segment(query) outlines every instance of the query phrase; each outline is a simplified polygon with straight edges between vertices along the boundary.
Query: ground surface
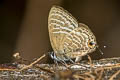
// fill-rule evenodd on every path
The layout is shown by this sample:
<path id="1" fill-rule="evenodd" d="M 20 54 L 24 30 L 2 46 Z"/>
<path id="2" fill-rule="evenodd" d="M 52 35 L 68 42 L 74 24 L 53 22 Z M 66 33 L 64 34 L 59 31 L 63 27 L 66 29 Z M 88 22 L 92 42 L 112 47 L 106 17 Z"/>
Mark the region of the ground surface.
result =
<path id="1" fill-rule="evenodd" d="M 79 80 L 77 79 L 82 80 L 120 80 L 120 57 L 116 58 L 110 58 L 98 60 L 92 60 L 91 62 L 87 61 L 82 61 L 81 63 L 75 64 L 69 64 L 65 65 L 61 64 L 56 65 L 54 64 L 36 64 L 29 68 L 21 71 L 18 71 L 25 66 L 27 65 L 21 64 L 1 64 L 0 67 L 1 67 L 0 70 L 0 80 L 67 80 L 65 79 L 70 80 Z"/>

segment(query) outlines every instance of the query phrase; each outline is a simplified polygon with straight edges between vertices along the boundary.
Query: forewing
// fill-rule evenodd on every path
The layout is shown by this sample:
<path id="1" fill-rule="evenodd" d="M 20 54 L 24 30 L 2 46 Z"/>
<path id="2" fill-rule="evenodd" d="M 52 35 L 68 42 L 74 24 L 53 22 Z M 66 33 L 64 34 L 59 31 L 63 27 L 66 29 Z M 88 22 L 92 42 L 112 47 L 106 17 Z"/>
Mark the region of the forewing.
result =
<path id="1" fill-rule="evenodd" d="M 70 32 L 74 30 L 74 29 L 78 27 L 78 23 L 77 21 L 72 15 L 62 8 L 57 6 L 53 6 L 50 11 L 48 19 L 48 26 L 50 39 L 52 47 L 53 48 L 55 52 L 59 52 L 63 53 L 64 52 L 64 48 L 63 45 L 64 47 L 64 42 L 66 38 L 64 37 L 69 36 L 73 37 L 72 36 Z"/>

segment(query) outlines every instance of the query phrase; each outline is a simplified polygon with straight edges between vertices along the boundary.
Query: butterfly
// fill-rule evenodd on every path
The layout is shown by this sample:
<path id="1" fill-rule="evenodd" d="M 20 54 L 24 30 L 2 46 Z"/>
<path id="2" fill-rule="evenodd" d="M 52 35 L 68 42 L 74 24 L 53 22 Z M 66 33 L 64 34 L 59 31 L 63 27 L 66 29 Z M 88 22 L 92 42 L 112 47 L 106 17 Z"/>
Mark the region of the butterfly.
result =
<path id="1" fill-rule="evenodd" d="M 89 53 L 91 53 L 96 50 L 97 44 L 96 38 L 94 34 L 92 32 L 88 26 L 82 23 L 80 23 L 67 11 L 61 7 L 59 6 L 53 6 L 50 11 L 49 13 L 48 22 L 48 28 L 49 34 L 51 45 L 54 51 L 54 56 L 56 56 L 52 58 L 55 58 L 57 60 L 62 60 L 75 59 L 75 62 L 77 62 L 81 60 L 81 57 L 87 55 Z"/>

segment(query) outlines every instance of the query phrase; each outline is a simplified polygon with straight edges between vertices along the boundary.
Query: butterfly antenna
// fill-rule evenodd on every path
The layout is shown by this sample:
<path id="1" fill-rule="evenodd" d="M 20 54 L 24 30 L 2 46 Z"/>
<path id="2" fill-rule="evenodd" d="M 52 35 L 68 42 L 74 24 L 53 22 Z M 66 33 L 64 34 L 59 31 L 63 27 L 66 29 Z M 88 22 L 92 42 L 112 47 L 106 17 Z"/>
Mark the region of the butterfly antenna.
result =
<path id="1" fill-rule="evenodd" d="M 103 52 L 99 47 L 98 45 L 97 48 L 103 56 L 104 53 Z"/>

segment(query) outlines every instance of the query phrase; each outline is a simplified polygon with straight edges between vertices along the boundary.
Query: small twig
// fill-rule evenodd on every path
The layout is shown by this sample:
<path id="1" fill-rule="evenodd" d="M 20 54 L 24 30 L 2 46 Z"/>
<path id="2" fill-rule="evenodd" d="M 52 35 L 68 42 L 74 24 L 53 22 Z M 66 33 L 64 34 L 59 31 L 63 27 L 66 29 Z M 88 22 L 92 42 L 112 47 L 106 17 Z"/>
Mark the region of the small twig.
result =
<path id="1" fill-rule="evenodd" d="M 4 69 L 0 69 L 0 71 L 17 71 L 17 69 L 13 69 L 3 68 Z"/>
<path id="2" fill-rule="evenodd" d="M 104 69 L 101 69 L 101 71 L 99 75 L 97 75 L 98 76 L 98 79 L 97 80 L 102 80 L 102 75 L 103 75 Z M 97 74 L 97 73 L 96 73 Z"/>
<path id="3" fill-rule="evenodd" d="M 109 80 L 113 80 L 120 72 L 120 70 L 118 71 L 114 74 L 111 76 Z"/>
<path id="4" fill-rule="evenodd" d="M 83 74 L 89 76 L 91 80 L 95 80 L 95 76 L 92 75 L 91 72 L 89 73 L 87 73 Z"/>
<path id="5" fill-rule="evenodd" d="M 47 69 L 40 67 L 36 65 L 35 67 L 36 67 L 43 71 L 50 73 L 55 74 L 55 72 L 50 70 L 51 69 Z"/>
<path id="6" fill-rule="evenodd" d="M 74 78 L 81 79 L 85 80 L 85 78 L 81 76 L 76 74 L 77 75 L 73 75 Z"/>
<path id="7" fill-rule="evenodd" d="M 88 56 L 89 63 L 92 69 L 93 65 L 94 66 L 91 58 L 88 54 L 87 56 Z"/>
<path id="8" fill-rule="evenodd" d="M 20 71 L 27 69 L 31 67 L 42 59 L 46 56 L 45 54 L 43 55 L 35 61 L 28 65 L 19 70 Z"/>

